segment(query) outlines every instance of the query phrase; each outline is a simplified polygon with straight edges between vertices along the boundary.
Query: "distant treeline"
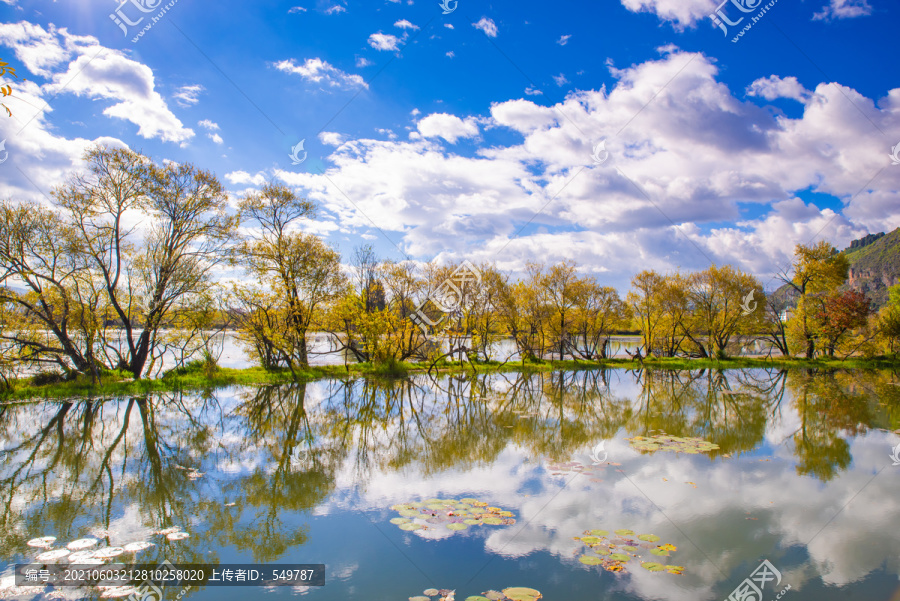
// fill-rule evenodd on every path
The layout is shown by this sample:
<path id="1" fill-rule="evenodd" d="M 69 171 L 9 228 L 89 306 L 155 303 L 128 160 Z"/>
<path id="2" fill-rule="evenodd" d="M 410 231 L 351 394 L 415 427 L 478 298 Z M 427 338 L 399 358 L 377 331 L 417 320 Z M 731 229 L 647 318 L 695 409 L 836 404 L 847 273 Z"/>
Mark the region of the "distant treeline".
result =
<path id="1" fill-rule="evenodd" d="M 639 332 L 643 343 L 631 353 L 637 357 L 723 357 L 737 344 L 760 338 L 785 355 L 895 354 L 900 340 L 900 287 L 891 291 L 891 302 L 875 316 L 861 293 L 840 290 L 847 277 L 847 259 L 827 243 L 797 247 L 792 271 L 781 278 L 793 291 L 791 304 L 766 293 L 757 278 L 727 264 L 692 273 L 640 272 L 625 295 L 579 272 L 575 263 L 529 264 L 524 278 L 515 279 L 488 263 L 437 264 L 378 260 L 371 246 L 357 247 L 345 271 L 338 253 L 315 235 L 301 232 L 298 223 L 315 215 L 316 207 L 284 186 L 270 183 L 240 199 L 237 211 L 229 211 L 227 192 L 215 175 L 189 164 L 157 164 L 139 152 L 97 146 L 85 153 L 86 169 L 52 192 L 52 208 L 10 200 L 0 203 L 0 371 L 5 379 L 21 366 L 98 377 L 111 370 L 125 371 L 137 379 L 157 372 L 164 354 L 173 353 L 179 366 L 201 355 L 209 364 L 215 335 L 232 328 L 262 367 L 296 369 L 308 364 L 307 332 L 327 331 L 339 349 L 362 362 L 432 361 L 449 355 L 471 361 L 485 361 L 494 342 L 511 337 L 524 361 L 550 358 L 603 359 L 609 356 L 611 335 L 625 331 Z M 225 266 L 242 268 L 247 276 L 238 283 L 226 283 L 216 275 Z"/>

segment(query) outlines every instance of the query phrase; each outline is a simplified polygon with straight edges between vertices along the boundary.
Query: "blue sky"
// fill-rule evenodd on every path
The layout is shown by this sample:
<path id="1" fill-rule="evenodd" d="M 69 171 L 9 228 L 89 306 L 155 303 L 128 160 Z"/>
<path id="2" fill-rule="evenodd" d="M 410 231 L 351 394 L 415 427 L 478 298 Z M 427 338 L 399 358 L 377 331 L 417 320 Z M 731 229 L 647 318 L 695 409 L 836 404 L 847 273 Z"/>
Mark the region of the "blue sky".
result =
<path id="1" fill-rule="evenodd" d="M 347 257 L 355 245 L 372 242 L 382 257 L 395 259 L 496 261 L 505 270 L 520 271 L 528 261 L 575 260 L 586 271 L 623 291 L 639 269 L 702 269 L 711 262 L 732 263 L 768 280 L 789 261 L 794 245 L 826 239 L 842 249 L 854 238 L 900 226 L 900 165 L 892 165 L 891 148 L 900 143 L 900 92 L 891 25 L 900 22 L 900 6 L 886 0 L 732 0 L 719 9 L 734 25 L 726 35 L 708 17 L 720 4 L 710 0 L 606 0 L 586 6 L 577 2 L 450 2 L 447 15 L 436 0 L 244 2 L 65 0 L 0 0 L 0 55 L 28 79 L 7 104 L 15 115 L 0 122 L 8 159 L 0 165 L 0 195 L 40 201 L 80 165 L 81 152 L 92 143 L 124 144 L 162 161 L 192 162 L 219 175 L 235 199 L 269 179 L 284 182 L 320 204 L 320 215 L 302 228 L 321 234 Z M 301 139 L 308 158 L 295 166 L 288 155 Z M 117 13 L 135 23 L 125 34 L 109 16 Z M 605 139 L 608 159 L 594 163 L 594 148 Z M 759 20 L 736 38 L 754 16 Z"/>

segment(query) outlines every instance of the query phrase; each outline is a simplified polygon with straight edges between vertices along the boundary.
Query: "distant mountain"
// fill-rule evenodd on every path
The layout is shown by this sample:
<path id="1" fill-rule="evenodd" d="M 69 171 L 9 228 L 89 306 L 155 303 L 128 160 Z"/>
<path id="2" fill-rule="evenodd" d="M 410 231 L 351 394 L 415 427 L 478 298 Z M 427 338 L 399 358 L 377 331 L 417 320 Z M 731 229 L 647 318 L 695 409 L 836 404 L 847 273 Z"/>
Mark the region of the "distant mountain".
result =
<path id="1" fill-rule="evenodd" d="M 888 297 L 888 288 L 900 282 L 900 228 L 889 233 L 871 234 L 859 240 L 853 241 L 850 247 L 842 251 L 848 258 L 850 265 L 847 287 L 864 293 L 872 302 L 873 308 L 877 309 L 886 304 Z"/>
<path id="2" fill-rule="evenodd" d="M 850 266 L 846 288 L 863 292 L 871 301 L 874 312 L 880 309 L 888 301 L 888 288 L 900 282 L 900 228 L 888 233 L 870 234 L 861 239 L 852 241 L 850 246 L 842 251 L 847 256 Z M 792 307 L 795 303 L 797 295 L 791 286 L 783 285 L 773 292 L 775 300 Z"/>

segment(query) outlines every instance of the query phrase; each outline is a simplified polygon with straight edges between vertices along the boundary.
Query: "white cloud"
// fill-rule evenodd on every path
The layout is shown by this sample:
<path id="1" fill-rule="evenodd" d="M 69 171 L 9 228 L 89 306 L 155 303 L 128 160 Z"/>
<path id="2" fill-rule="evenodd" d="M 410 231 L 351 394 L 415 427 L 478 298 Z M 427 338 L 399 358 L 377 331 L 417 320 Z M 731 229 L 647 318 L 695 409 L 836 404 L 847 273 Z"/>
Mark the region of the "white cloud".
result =
<path id="1" fill-rule="evenodd" d="M 267 179 L 264 173 L 258 173 L 254 175 L 242 170 L 226 173 L 224 178 L 233 185 L 249 185 L 259 187 L 266 183 Z"/>
<path id="2" fill-rule="evenodd" d="M 348 11 L 345 7 L 340 5 L 334 5 L 324 11 L 327 15 L 337 14 Z"/>
<path id="3" fill-rule="evenodd" d="M 215 133 L 207 133 L 207 136 L 213 141 L 217 144 L 223 144 L 223 139 L 219 134 Z"/>
<path id="4" fill-rule="evenodd" d="M 622 5 L 631 12 L 648 12 L 656 14 L 661 20 L 671 22 L 679 31 L 685 27 L 694 27 L 699 20 L 707 19 L 710 14 L 714 12 L 719 3 L 713 0 L 621 0 Z"/>
<path id="5" fill-rule="evenodd" d="M 557 86 L 560 87 L 564 86 L 565 84 L 569 82 L 565 76 L 566 75 L 562 74 L 562 73 L 556 76 L 553 76 L 553 79 Z"/>
<path id="6" fill-rule="evenodd" d="M 368 59 L 364 57 L 357 57 L 356 62 L 356 66 L 359 68 L 363 68 L 371 65 L 374 64 L 373 62 Z"/>
<path id="7" fill-rule="evenodd" d="M 405 19 L 402 19 L 395 22 L 393 26 L 404 29 L 418 30 L 420 28 L 409 21 Z"/>
<path id="8" fill-rule="evenodd" d="M 288 11 L 289 14 L 307 12 L 307 8 L 299 6 L 293 6 L 295 7 L 291 7 Z"/>
<path id="9" fill-rule="evenodd" d="M 459 118 L 459 117 L 445 113 L 434 113 L 425 117 L 418 122 L 417 127 L 420 134 L 427 138 L 432 137 L 440 137 L 451 143 L 455 143 L 458 138 L 471 138 L 475 137 L 479 134 L 479 130 L 474 120 L 470 118 L 465 120 Z"/>
<path id="10" fill-rule="evenodd" d="M 525 94 L 528 95 L 542 95 L 543 93 L 541 90 L 536 88 L 532 86 L 530 86 L 525 89 Z"/>
<path id="11" fill-rule="evenodd" d="M 784 78 L 774 75 L 765 78 L 761 78 L 754 81 L 748 88 L 747 93 L 752 96 L 758 96 L 770 101 L 779 98 L 788 98 L 797 100 L 801 102 L 805 102 L 811 97 L 811 93 L 800 84 L 796 77 L 791 76 Z"/>
<path id="12" fill-rule="evenodd" d="M 445 22 L 444 27 L 452 30 L 454 29 L 454 26 L 450 23 L 446 23 Z"/>
<path id="13" fill-rule="evenodd" d="M 562 35 L 557 41 L 556 43 L 562 46 L 565 46 L 568 42 L 568 40 L 573 36 L 569 35 Z"/>
<path id="14" fill-rule="evenodd" d="M 478 22 L 471 24 L 476 28 L 481 30 L 489 37 L 497 37 L 498 33 L 498 30 L 496 25 L 492 19 L 486 17 L 482 17 Z"/>
<path id="15" fill-rule="evenodd" d="M 205 119 L 198 122 L 198 125 L 203 128 L 212 131 L 218 131 L 220 128 L 218 124 L 207 119 Z"/>
<path id="16" fill-rule="evenodd" d="M 396 36 L 389 34 L 385 34 L 378 32 L 379 33 L 374 33 L 369 36 L 368 41 L 369 45 L 377 50 L 384 51 L 393 51 L 398 49 L 398 45 L 401 40 Z"/>
<path id="17" fill-rule="evenodd" d="M 451 50 L 446 52 L 445 55 L 450 58 L 454 58 L 455 56 L 455 52 Z"/>
<path id="18" fill-rule="evenodd" d="M 318 139 L 324 144 L 334 146 L 340 146 L 344 141 L 344 136 L 336 132 L 323 132 L 319 134 Z"/>
<path id="19" fill-rule="evenodd" d="M 319 58 L 312 58 L 307 60 L 301 65 L 297 65 L 294 59 L 285 60 L 275 63 L 274 67 L 281 71 L 298 75 L 306 81 L 317 83 L 324 83 L 330 86 L 344 89 L 358 87 L 369 88 L 361 76 L 344 72 Z"/>
<path id="20" fill-rule="evenodd" d="M 853 18 L 870 15 L 872 12 L 872 7 L 867 0 L 830 0 L 830 3 L 820 12 L 814 14 L 813 19 L 817 20 Z"/>
<path id="21" fill-rule="evenodd" d="M 197 84 L 192 85 L 186 85 L 179 88 L 177 90 L 173 97 L 180 106 L 185 107 L 193 106 L 199 102 L 198 96 L 204 91 L 204 86 Z"/>

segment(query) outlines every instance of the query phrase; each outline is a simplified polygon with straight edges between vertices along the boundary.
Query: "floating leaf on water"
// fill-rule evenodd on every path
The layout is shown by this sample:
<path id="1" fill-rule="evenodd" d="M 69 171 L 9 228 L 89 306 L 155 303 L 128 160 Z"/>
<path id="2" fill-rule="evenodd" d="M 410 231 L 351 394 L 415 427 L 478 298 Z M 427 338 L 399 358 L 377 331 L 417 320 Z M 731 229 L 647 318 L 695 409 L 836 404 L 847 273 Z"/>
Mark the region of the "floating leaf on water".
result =
<path id="1" fill-rule="evenodd" d="M 390 509 L 394 510 L 399 512 L 400 511 L 413 509 L 412 505 L 406 504 L 395 504 L 390 507 Z"/>
<path id="2" fill-rule="evenodd" d="M 491 601 L 498 601 L 502 600 L 504 596 L 500 591 L 491 590 L 483 593 L 484 596 Z"/>
<path id="3" fill-rule="evenodd" d="M 592 550 L 600 555 L 601 555 L 605 556 L 610 554 L 610 551 L 606 548 L 601 545 L 596 545 L 592 547 Z"/>
<path id="4" fill-rule="evenodd" d="M 660 548 L 650 549 L 650 553 L 656 556 L 669 556 L 669 554 L 668 550 Z"/>
<path id="5" fill-rule="evenodd" d="M 586 565 L 599 565 L 604 561 L 600 557 L 596 557 L 587 555 L 582 555 L 579 559 L 580 562 Z"/>
<path id="6" fill-rule="evenodd" d="M 466 598 L 465 601 L 492 601 L 488 598 L 483 596 L 478 595 L 474 595 Z"/>
<path id="7" fill-rule="evenodd" d="M 413 523 L 406 523 L 399 525 L 399 528 L 403 530 L 410 531 L 417 530 L 425 528 L 425 526 L 421 524 Z"/>
<path id="8" fill-rule="evenodd" d="M 421 515 L 420 511 L 413 509 L 407 509 L 399 511 L 400 516 L 404 517 L 409 518 L 417 517 Z"/>
<path id="9" fill-rule="evenodd" d="M 638 548 L 630 545 L 626 545 L 622 547 L 622 550 L 632 553 L 636 553 L 638 550 Z"/>
<path id="10" fill-rule="evenodd" d="M 660 537 L 656 535 L 650 534 L 642 534 L 638 536 L 638 539 L 646 542 L 650 542 L 650 543 L 659 541 Z"/>
<path id="11" fill-rule="evenodd" d="M 26 544 L 27 546 L 39 548 L 50 548 L 57 539 L 53 536 L 46 536 L 29 540 Z"/>
<path id="12" fill-rule="evenodd" d="M 621 529 L 613 531 L 619 536 L 632 536 L 635 534 L 633 530 L 627 529 Z"/>
<path id="13" fill-rule="evenodd" d="M 115 586 L 105 589 L 100 596 L 102 598 L 121 598 L 133 595 L 137 598 L 141 594 L 138 589 L 132 586 Z"/>
<path id="14" fill-rule="evenodd" d="M 495 517 L 487 517 L 482 520 L 484 524 L 491 525 L 502 525 L 503 521 L 501 518 Z"/>
<path id="15" fill-rule="evenodd" d="M 69 554 L 66 560 L 73 564 L 84 564 L 89 563 L 96 559 L 93 551 L 80 551 Z"/>
<path id="16" fill-rule="evenodd" d="M 467 498 L 469 497 L 460 499 L 460 503 L 468 504 L 471 505 L 479 502 L 478 501 L 478 500 L 474 498 Z"/>
<path id="17" fill-rule="evenodd" d="M 642 564 L 642 567 L 652 572 L 656 572 L 661 571 L 665 569 L 663 565 L 659 563 L 653 562 L 647 562 Z"/>
<path id="18" fill-rule="evenodd" d="M 595 536 L 586 536 L 581 538 L 582 542 L 588 545 L 594 545 L 600 542 L 603 538 Z"/>
<path id="19" fill-rule="evenodd" d="M 668 544 L 660 545 L 659 548 L 669 551 L 676 551 L 677 549 L 678 548 L 674 545 L 670 544 L 666 543 Z"/>
<path id="20" fill-rule="evenodd" d="M 447 528 L 454 531 L 463 530 L 467 529 L 469 527 L 464 523 L 449 523 L 451 524 L 447 524 Z"/>
<path id="21" fill-rule="evenodd" d="M 412 596 L 414 597 L 409 597 L 409 601 L 431 601 L 429 597 L 423 596 Z"/>
<path id="22" fill-rule="evenodd" d="M 503 590 L 503 592 L 507 597 L 513 601 L 532 601 L 536 599 L 540 599 L 542 596 L 540 592 L 534 589 L 523 587 L 512 587 Z"/>
<path id="23" fill-rule="evenodd" d="M 70 551 L 66 549 L 56 549 L 58 550 L 47 551 L 38 555 L 36 558 L 36 561 L 43 562 L 50 562 L 58 560 L 70 555 Z"/>
<path id="24" fill-rule="evenodd" d="M 409 518 L 401 517 L 395 517 L 390 520 L 390 523 L 397 525 L 398 525 L 411 522 Z"/>
<path id="25" fill-rule="evenodd" d="M 125 553 L 124 547 L 106 547 L 97 550 L 93 552 L 94 557 L 101 559 L 109 559 L 121 555 Z"/>
<path id="26" fill-rule="evenodd" d="M 514 513 L 510 511 L 500 511 L 498 514 L 499 516 L 504 517 L 510 518 L 514 517 Z"/>
<path id="27" fill-rule="evenodd" d="M 166 538 L 170 541 L 177 541 L 185 539 L 191 536 L 185 532 L 173 532 L 166 535 Z"/>
<path id="28" fill-rule="evenodd" d="M 612 563 L 604 565 L 604 569 L 611 572 L 621 572 L 626 571 L 624 567 L 621 563 L 617 562 L 612 562 Z"/>
<path id="29" fill-rule="evenodd" d="M 139 552 L 148 548 L 155 545 L 153 543 L 142 541 L 125 544 L 122 547 L 126 553 L 134 553 Z"/>
<path id="30" fill-rule="evenodd" d="M 631 556 L 625 554 L 619 553 L 613 553 L 609 555 L 609 559 L 622 562 L 626 562 L 630 560 Z"/>
<path id="31" fill-rule="evenodd" d="M 471 503 L 473 506 L 478 507 L 487 507 L 488 503 L 483 501 L 478 501 L 476 500 Z"/>
<path id="32" fill-rule="evenodd" d="M 167 535 L 176 532 L 180 532 L 181 530 L 180 526 L 175 526 L 160 530 L 154 532 L 154 534 L 161 535 Z"/>
<path id="33" fill-rule="evenodd" d="M 474 519 L 471 518 L 463 520 L 463 524 L 470 525 L 481 525 L 483 522 L 479 519 Z"/>
<path id="34" fill-rule="evenodd" d="M 684 568 L 683 566 L 675 566 L 669 565 L 671 566 L 666 566 L 666 569 L 670 574 L 679 575 L 683 574 Z"/>
<path id="35" fill-rule="evenodd" d="M 67 546 L 68 550 L 75 551 L 86 549 L 94 546 L 98 544 L 99 540 L 94 538 L 85 538 L 81 539 L 78 539 L 69 543 Z"/>
<path id="36" fill-rule="evenodd" d="M 605 530 L 595 529 L 587 531 L 585 533 L 593 536 L 604 537 L 609 535 L 609 532 Z"/>
<path id="37" fill-rule="evenodd" d="M 426 505 L 426 508 L 436 511 L 441 511 L 446 509 L 445 505 L 441 503 L 430 503 Z"/>
<path id="38" fill-rule="evenodd" d="M 430 597 L 431 596 L 437 596 L 439 593 L 438 589 L 431 588 L 424 590 L 423 594 Z"/>

